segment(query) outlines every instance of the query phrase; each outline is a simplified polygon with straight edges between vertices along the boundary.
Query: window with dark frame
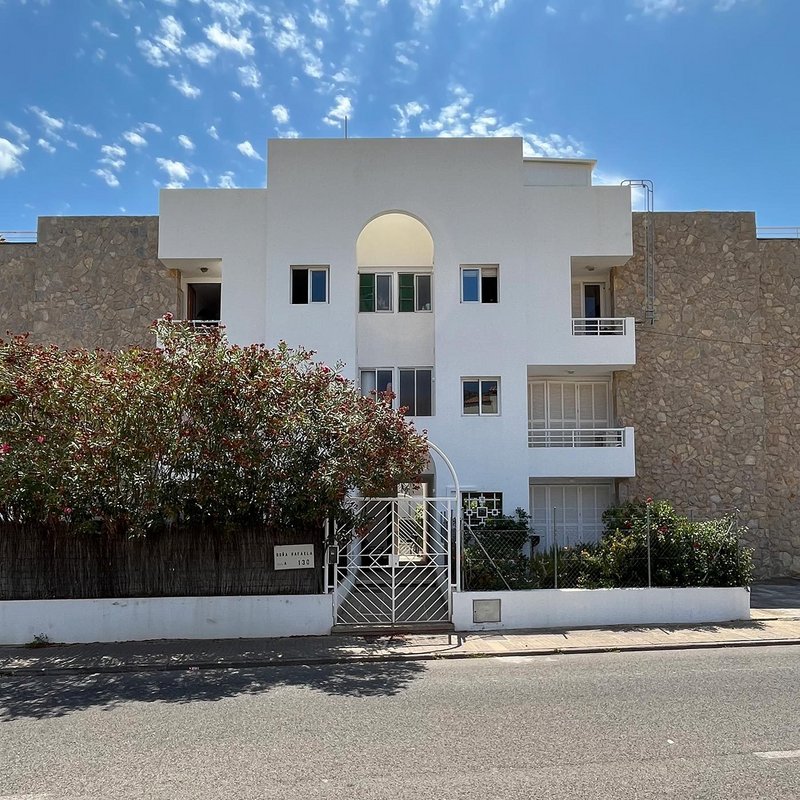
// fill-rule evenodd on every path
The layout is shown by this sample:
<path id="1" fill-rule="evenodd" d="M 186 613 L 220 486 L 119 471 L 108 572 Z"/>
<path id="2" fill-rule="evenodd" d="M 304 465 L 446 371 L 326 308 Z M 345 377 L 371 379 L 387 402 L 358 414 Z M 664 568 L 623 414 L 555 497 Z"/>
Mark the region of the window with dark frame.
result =
<path id="1" fill-rule="evenodd" d="M 399 383 L 398 404 L 401 408 L 405 407 L 407 416 L 432 416 L 432 370 L 427 368 L 399 368 Z"/>
<path id="2" fill-rule="evenodd" d="M 328 267 L 291 267 L 291 304 L 328 303 Z"/>

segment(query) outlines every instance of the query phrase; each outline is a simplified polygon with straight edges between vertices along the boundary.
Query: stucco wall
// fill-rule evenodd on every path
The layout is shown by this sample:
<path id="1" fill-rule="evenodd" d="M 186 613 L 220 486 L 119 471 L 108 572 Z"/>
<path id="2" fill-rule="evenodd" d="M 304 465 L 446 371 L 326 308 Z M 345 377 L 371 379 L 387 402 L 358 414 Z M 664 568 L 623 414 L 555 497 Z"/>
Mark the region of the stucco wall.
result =
<path id="1" fill-rule="evenodd" d="M 671 499 L 681 511 L 701 515 L 738 509 L 742 520 L 751 527 L 757 568 L 760 575 L 800 574 L 800 455 L 794 445 L 800 431 L 798 349 L 800 345 L 800 321 L 795 311 L 800 290 L 800 242 L 756 239 L 753 213 L 693 212 L 655 214 L 656 324 L 637 324 L 637 365 L 632 371 L 616 374 L 616 406 L 620 425 L 635 425 L 637 477 L 620 482 L 620 498 L 651 495 Z M 644 215 L 634 215 L 635 256 L 627 265 L 614 271 L 615 314 L 643 317 Z"/>
<path id="2" fill-rule="evenodd" d="M 180 299 L 176 273 L 171 272 L 158 259 L 158 217 L 43 217 L 39 219 L 37 244 L 0 244 L 0 283 L 3 287 L 3 301 L 0 305 L 0 335 L 9 330 L 15 333 L 29 332 L 35 341 L 55 343 L 65 347 L 102 347 L 113 349 L 138 344 L 153 344 L 147 328 L 154 318 L 168 312 L 177 313 Z"/>

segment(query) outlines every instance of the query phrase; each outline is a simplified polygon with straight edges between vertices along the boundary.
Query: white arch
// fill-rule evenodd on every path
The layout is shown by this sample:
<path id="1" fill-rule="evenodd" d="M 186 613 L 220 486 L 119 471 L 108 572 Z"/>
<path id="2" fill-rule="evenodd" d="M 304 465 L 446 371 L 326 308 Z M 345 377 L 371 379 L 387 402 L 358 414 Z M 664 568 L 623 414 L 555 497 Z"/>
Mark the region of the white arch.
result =
<path id="1" fill-rule="evenodd" d="M 434 243 L 430 232 L 423 222 L 411 214 L 401 211 L 388 211 L 373 217 L 362 229 L 356 241 L 356 261 L 358 267 L 417 267 L 432 268 L 434 263 Z"/>

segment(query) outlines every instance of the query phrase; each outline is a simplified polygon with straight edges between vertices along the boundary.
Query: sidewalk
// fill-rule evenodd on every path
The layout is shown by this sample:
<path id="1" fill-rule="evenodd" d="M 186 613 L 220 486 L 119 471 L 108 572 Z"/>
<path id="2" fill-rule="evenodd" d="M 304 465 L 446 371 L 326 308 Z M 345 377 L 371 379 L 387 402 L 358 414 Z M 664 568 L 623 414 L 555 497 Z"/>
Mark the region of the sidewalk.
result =
<path id="1" fill-rule="evenodd" d="M 356 635 L 245 640 L 169 640 L 104 644 L 58 645 L 39 648 L 0 647 L 0 675 L 64 673 L 131 672 L 320 664 L 401 660 L 544 655 L 614 651 L 664 650 L 744 646 L 800 644 L 800 614 L 797 609 L 754 609 L 752 620 L 726 623 L 679 626 L 626 626 L 591 629 L 552 630 L 422 635 L 418 634 L 374 637 Z"/>

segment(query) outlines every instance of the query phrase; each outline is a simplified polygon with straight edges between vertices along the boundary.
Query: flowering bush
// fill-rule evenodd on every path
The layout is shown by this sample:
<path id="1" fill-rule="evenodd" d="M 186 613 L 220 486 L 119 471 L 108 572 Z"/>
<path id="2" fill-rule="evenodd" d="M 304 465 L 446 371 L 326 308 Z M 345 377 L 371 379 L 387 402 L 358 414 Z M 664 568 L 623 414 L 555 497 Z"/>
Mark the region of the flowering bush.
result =
<path id="1" fill-rule="evenodd" d="M 72 529 L 141 534 L 177 523 L 227 529 L 253 525 L 290 530 L 317 527 L 330 515 L 343 513 L 343 501 L 349 491 L 378 492 L 416 478 L 427 462 L 427 440 L 381 399 L 364 398 L 336 369 L 314 362 L 310 351 L 286 347 L 228 346 L 222 329 L 191 330 L 168 317 L 153 324 L 159 347 L 118 352 L 71 350 L 32 345 L 24 335 L 0 340 L 0 522 L 68 526 Z"/>

